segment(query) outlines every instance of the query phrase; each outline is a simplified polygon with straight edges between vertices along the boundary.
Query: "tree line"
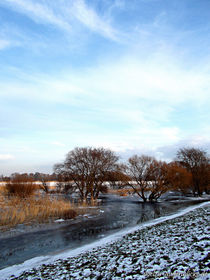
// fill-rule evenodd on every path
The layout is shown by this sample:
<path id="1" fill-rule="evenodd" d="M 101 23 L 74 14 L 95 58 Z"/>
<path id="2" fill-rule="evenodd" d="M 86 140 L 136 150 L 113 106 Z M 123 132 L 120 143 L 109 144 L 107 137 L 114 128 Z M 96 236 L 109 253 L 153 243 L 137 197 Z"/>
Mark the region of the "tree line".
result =
<path id="1" fill-rule="evenodd" d="M 68 153 L 63 163 L 54 165 L 54 173 L 59 176 L 62 181 L 66 182 L 66 190 L 75 191 L 79 192 L 81 200 L 85 200 L 89 197 L 94 200 L 98 198 L 100 192 L 105 191 L 107 184 L 111 186 L 126 187 L 131 187 L 134 191 L 144 202 L 149 201 L 155 201 L 164 193 L 170 190 L 177 190 L 185 193 L 191 191 L 194 196 L 200 196 L 204 191 L 209 194 L 210 180 L 210 159 L 204 150 L 192 148 L 184 148 L 179 150 L 175 160 L 169 163 L 155 159 L 156 158 L 144 155 L 135 155 L 129 158 L 126 163 L 120 163 L 119 158 L 114 152 L 108 149 L 100 148 L 85 147 L 81 148 L 76 148 Z"/>
<path id="2" fill-rule="evenodd" d="M 144 202 L 149 201 L 156 201 L 161 195 L 170 190 L 179 191 L 183 193 L 191 193 L 195 196 L 200 196 L 204 192 L 210 194 L 210 158 L 204 150 L 193 148 L 183 148 L 178 150 L 175 159 L 168 163 L 146 155 L 133 155 L 127 161 L 122 163 L 118 155 L 109 149 L 89 147 L 82 147 L 74 149 L 67 154 L 65 160 L 61 163 L 54 165 L 54 174 L 34 173 L 23 173 L 25 174 L 14 173 L 9 177 L 2 176 L 0 180 L 8 181 L 11 187 L 15 188 L 19 182 L 28 182 L 41 181 L 41 188 L 46 192 L 50 191 L 46 181 L 58 181 L 57 187 L 71 193 L 77 192 L 81 200 L 84 201 L 90 198 L 93 200 L 97 199 L 100 193 L 107 192 L 107 186 L 121 188 L 128 187 L 132 189 Z M 23 186 L 19 184 L 19 189 Z"/>
<path id="3" fill-rule="evenodd" d="M 37 172 L 33 173 L 20 173 L 17 172 L 13 173 L 9 176 L 0 175 L 0 181 L 8 182 L 12 180 L 16 180 L 18 178 L 19 181 L 25 182 L 40 181 L 40 182 L 45 181 L 53 181 L 57 180 L 57 176 L 55 173 L 49 174 Z"/>

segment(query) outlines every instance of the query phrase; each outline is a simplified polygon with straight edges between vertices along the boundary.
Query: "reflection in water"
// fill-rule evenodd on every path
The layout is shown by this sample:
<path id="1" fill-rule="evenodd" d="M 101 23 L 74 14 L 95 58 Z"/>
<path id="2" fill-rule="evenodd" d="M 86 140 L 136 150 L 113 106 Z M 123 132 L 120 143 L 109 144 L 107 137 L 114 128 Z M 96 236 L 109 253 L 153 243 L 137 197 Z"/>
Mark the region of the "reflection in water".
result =
<path id="1" fill-rule="evenodd" d="M 31 233 L 26 233 L 18 237 L 19 236 L 4 239 L 0 239 L 0 269 L 4 267 L 22 262 L 33 257 L 51 253 L 65 249 L 75 248 L 94 241 L 101 238 L 101 237 L 112 233 L 126 227 L 131 227 L 146 221 L 176 212 L 177 210 L 199 202 L 183 202 L 175 203 L 168 201 L 169 202 L 153 203 L 141 203 L 132 198 L 122 198 L 108 195 L 103 197 L 101 205 L 96 209 L 97 215 L 93 217 L 81 217 L 73 221 L 69 221 L 67 222 L 59 228 Z"/>

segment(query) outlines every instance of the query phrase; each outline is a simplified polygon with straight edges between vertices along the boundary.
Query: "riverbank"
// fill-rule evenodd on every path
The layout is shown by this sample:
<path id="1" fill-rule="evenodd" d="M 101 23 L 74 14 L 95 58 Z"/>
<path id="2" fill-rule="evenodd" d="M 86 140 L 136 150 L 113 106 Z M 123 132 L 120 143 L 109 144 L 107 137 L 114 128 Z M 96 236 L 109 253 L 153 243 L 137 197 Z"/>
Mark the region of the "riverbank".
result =
<path id="1" fill-rule="evenodd" d="M 158 219 L 133 232 L 131 232 L 117 240 L 105 246 L 96 247 L 91 250 L 75 256 L 67 259 L 67 253 L 65 253 L 66 259 L 59 259 L 51 263 L 44 264 L 27 272 L 23 272 L 20 276 L 1 279 L 207 279 L 210 272 L 209 263 L 209 240 L 208 223 L 209 203 L 206 203 L 201 206 L 195 206 L 180 213 Z M 18 265 L 10 268 L 0 271 L 2 276 L 11 275 L 13 268 L 18 270 Z M 25 270 L 28 264 L 25 263 Z M 81 251 L 77 249 L 77 254 Z"/>

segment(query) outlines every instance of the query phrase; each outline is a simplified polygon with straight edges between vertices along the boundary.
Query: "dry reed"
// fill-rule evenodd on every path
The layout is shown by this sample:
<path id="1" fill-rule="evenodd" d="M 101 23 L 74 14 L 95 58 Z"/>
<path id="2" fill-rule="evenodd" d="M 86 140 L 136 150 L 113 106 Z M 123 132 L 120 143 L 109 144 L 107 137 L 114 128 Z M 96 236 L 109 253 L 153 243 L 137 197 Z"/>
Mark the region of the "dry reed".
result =
<path id="1" fill-rule="evenodd" d="M 38 189 L 37 185 L 36 185 L 32 182 L 10 182 L 6 184 L 5 187 L 6 190 L 8 195 L 17 196 L 21 198 L 25 198 L 30 196 L 34 194 L 34 192 Z"/>
<path id="2" fill-rule="evenodd" d="M 74 206 L 70 204 L 70 202 L 53 198 L 47 195 L 43 196 L 35 196 L 25 199 L 16 196 L 8 197 L 4 195 L 0 194 L 0 225 L 7 228 L 12 227 L 18 224 L 42 223 L 50 221 L 52 219 L 59 218 L 68 219 L 76 217 L 76 211 L 74 210 Z"/>

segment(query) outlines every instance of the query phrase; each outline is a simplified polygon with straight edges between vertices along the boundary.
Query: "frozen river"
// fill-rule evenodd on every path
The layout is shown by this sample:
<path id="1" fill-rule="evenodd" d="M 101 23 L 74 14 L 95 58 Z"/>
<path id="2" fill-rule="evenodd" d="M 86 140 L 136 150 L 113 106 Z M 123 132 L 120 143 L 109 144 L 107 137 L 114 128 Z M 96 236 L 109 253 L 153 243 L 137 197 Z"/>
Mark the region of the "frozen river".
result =
<path id="1" fill-rule="evenodd" d="M 52 253 L 53 254 L 66 249 L 73 249 L 88 244 L 108 235 L 127 227 L 131 227 L 146 221 L 163 216 L 169 215 L 189 206 L 199 203 L 204 201 L 183 200 L 177 201 L 169 197 L 167 201 L 163 201 L 156 203 L 141 203 L 136 198 L 130 197 L 121 197 L 110 195 L 105 195 L 101 197 L 101 203 L 98 207 L 91 209 L 93 215 L 87 215 L 81 216 L 74 220 L 64 222 L 59 225 L 55 224 L 55 227 L 50 227 L 46 229 L 33 232 L 26 232 L 13 237 L 5 237 L 0 239 L 0 269 L 14 264 L 18 264 L 34 257 Z"/>

